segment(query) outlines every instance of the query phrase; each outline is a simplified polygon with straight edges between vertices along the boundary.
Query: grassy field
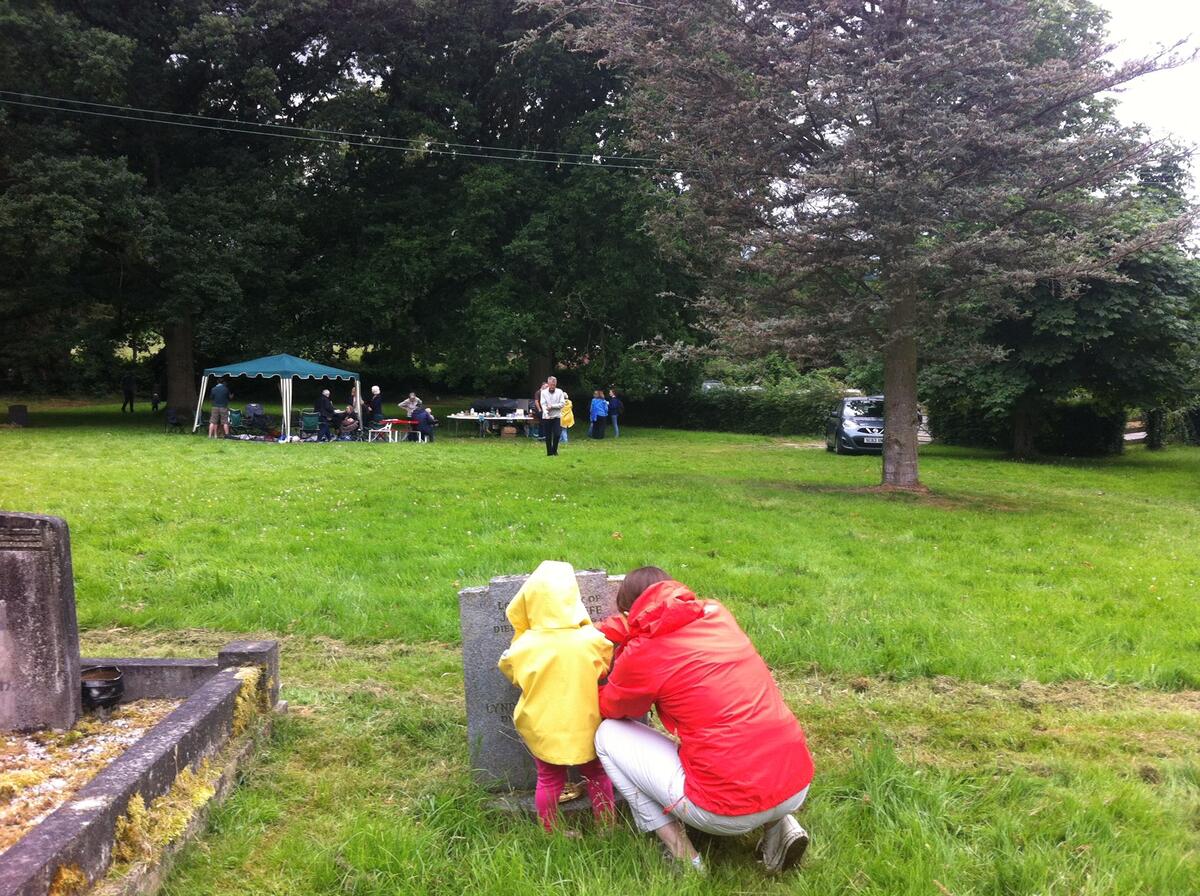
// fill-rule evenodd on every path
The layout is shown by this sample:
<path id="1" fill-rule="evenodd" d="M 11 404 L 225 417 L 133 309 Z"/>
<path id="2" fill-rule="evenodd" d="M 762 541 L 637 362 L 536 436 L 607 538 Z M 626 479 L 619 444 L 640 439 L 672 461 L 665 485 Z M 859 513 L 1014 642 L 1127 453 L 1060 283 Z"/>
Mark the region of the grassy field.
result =
<path id="1" fill-rule="evenodd" d="M 933 447 L 922 452 L 929 497 L 875 494 L 879 459 L 833 457 L 806 441 L 636 430 L 596 444 L 579 436 L 553 460 L 535 443 L 444 439 L 433 445 L 246 445 L 164 434 L 158 424 L 121 417 L 115 406 L 34 410 L 35 428 L 0 431 L 0 507 L 64 515 L 72 527 L 80 619 L 87 651 L 182 655 L 211 652 L 229 633 L 270 634 L 284 640 L 284 685 L 294 710 L 168 886 L 172 894 L 471 892 L 925 894 L 1189 894 L 1200 876 L 1200 451 L 1180 448 L 1105 461 L 1015 464 L 984 453 Z M 752 863 L 749 840 L 708 842 L 712 874 L 706 881 L 673 877 L 650 840 L 626 831 L 580 842 L 541 837 L 533 825 L 494 814 L 467 774 L 455 590 L 550 558 L 619 572 L 649 562 L 730 605 L 775 671 L 809 734 L 819 773 L 804 817 L 815 841 L 801 874 L 766 883 Z"/>

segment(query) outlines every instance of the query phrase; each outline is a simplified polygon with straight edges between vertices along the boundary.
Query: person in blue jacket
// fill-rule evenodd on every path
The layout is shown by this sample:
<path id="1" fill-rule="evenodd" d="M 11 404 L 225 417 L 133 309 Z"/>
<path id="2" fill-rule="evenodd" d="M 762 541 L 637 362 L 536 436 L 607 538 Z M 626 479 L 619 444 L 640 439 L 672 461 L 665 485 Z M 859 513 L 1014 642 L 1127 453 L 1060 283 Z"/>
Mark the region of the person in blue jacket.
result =
<path id="1" fill-rule="evenodd" d="M 603 439 L 609 412 L 609 407 L 602 389 L 596 389 L 591 402 L 589 416 L 590 423 L 589 434 L 592 439 Z"/>

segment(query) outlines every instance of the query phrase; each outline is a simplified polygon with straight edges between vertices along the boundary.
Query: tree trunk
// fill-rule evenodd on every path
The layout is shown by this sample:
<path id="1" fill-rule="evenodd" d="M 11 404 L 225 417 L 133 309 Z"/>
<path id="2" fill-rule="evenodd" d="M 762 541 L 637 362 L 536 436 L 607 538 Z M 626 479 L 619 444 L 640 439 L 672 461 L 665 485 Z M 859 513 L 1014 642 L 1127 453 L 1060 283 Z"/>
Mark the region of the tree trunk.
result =
<path id="1" fill-rule="evenodd" d="M 191 419 L 198 398 L 194 359 L 194 337 L 191 319 L 187 318 L 166 324 L 164 332 L 167 386 L 167 407 L 174 408 L 187 419 Z"/>
<path id="2" fill-rule="evenodd" d="M 1165 447 L 1166 439 L 1166 415 L 1163 408 L 1155 408 L 1146 412 L 1146 449 L 1154 451 L 1161 450 Z"/>
<path id="3" fill-rule="evenodd" d="M 893 302 L 888 315 L 888 340 L 884 348 L 885 431 L 884 435 L 882 484 L 888 487 L 908 489 L 920 488 L 917 456 L 919 415 L 917 391 L 917 346 L 913 330 L 916 316 L 916 296 L 909 291 Z"/>
<path id="4" fill-rule="evenodd" d="M 1037 401 L 1031 396 L 1021 396 L 1014 406 L 1012 419 L 1013 429 L 1012 453 L 1015 458 L 1023 460 L 1033 459 L 1038 455 L 1035 442 L 1038 428 L 1037 424 L 1040 409 Z"/>
<path id="5" fill-rule="evenodd" d="M 531 354 L 528 360 L 528 391 L 530 395 L 554 372 L 554 361 L 553 352 L 548 351 Z"/>

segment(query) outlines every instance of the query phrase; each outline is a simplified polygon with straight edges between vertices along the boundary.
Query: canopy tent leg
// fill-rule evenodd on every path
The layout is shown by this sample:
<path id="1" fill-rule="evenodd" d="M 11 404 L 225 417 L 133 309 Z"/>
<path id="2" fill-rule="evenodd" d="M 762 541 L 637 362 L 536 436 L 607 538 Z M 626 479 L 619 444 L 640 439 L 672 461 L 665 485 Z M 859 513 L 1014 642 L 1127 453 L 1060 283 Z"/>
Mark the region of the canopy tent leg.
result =
<path id="1" fill-rule="evenodd" d="M 194 420 L 193 433 L 199 428 L 203 403 L 207 390 L 207 383 L 209 378 L 206 373 L 202 378 Z"/>
<path id="2" fill-rule="evenodd" d="M 286 439 L 290 441 L 291 435 L 290 420 L 291 422 L 291 392 L 292 382 L 290 378 L 280 376 L 280 383 L 283 414 L 283 420 L 282 431 Z"/>

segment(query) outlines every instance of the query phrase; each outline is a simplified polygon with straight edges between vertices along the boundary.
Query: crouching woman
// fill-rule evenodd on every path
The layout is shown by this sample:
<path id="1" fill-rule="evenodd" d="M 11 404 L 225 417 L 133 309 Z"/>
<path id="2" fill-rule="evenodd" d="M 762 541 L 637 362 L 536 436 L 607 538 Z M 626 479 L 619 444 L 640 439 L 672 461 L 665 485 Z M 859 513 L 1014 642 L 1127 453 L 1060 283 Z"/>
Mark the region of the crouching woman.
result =
<path id="1" fill-rule="evenodd" d="M 703 871 L 702 863 L 686 832 L 685 824 L 714 835 L 736 836 L 764 828 L 757 850 L 768 871 L 780 872 L 800 861 L 809 837 L 793 816 L 805 800 L 814 769 L 801 726 L 784 701 L 766 665 L 728 610 L 717 601 L 703 600 L 657 567 L 642 567 L 627 575 L 616 597 L 621 615 L 605 621 L 599 628 L 621 649 L 610 676 L 598 693 L 602 721 L 595 737 L 597 753 L 612 782 L 627 800 L 639 829 L 656 833 L 673 857 Z M 654 706 L 664 727 L 679 743 L 637 720 Z"/>

